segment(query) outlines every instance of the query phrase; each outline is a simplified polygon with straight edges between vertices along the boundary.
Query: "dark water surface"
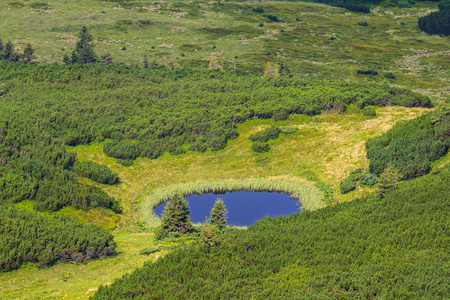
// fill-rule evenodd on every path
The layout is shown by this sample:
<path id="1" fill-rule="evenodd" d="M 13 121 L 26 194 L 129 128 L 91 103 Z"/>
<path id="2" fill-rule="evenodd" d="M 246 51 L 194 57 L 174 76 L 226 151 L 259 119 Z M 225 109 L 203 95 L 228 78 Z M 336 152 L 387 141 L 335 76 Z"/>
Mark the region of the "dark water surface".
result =
<path id="1" fill-rule="evenodd" d="M 240 191 L 222 193 L 221 194 L 207 193 L 199 195 L 194 195 L 183 197 L 188 202 L 190 210 L 190 218 L 193 223 L 204 223 L 206 217 L 210 218 L 210 213 L 218 197 L 224 201 L 225 206 L 228 211 L 227 218 L 227 224 L 237 226 L 250 226 L 258 220 L 266 217 L 285 216 L 300 212 L 301 206 L 297 200 L 284 193 L 270 192 Z M 157 216 L 161 217 L 163 211 L 167 203 L 161 204 L 155 208 L 154 212 Z"/>

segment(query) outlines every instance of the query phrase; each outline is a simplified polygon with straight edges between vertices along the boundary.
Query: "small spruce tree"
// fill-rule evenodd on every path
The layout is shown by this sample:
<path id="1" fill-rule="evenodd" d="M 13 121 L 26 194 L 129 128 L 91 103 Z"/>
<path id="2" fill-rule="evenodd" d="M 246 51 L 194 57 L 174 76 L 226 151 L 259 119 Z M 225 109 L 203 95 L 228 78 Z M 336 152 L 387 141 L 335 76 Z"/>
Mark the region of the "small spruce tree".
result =
<path id="1" fill-rule="evenodd" d="M 0 38 L 0 54 L 1 54 L 3 51 L 4 45 L 2 40 Z M 2 56 L 0 55 L 0 60 L 2 59 Z"/>
<path id="2" fill-rule="evenodd" d="M 15 62 L 19 60 L 20 59 L 19 55 L 14 52 L 14 48 L 12 43 L 9 40 L 5 45 L 3 51 L 3 59 L 4 59 L 10 62 Z"/>
<path id="3" fill-rule="evenodd" d="M 71 54 L 70 62 L 71 64 L 75 64 L 80 62 L 79 57 L 77 54 L 78 53 L 74 50 Z"/>
<path id="4" fill-rule="evenodd" d="M 34 57 L 34 50 L 31 45 L 32 44 L 28 43 L 26 48 L 24 50 L 23 57 L 23 61 L 27 63 L 32 61 Z"/>
<path id="5" fill-rule="evenodd" d="M 71 60 L 67 54 L 65 54 L 63 58 L 63 62 L 66 64 L 70 64 L 71 62 Z"/>
<path id="6" fill-rule="evenodd" d="M 143 65 L 144 70 L 145 69 L 149 69 L 148 56 L 149 55 L 145 54 Z"/>
<path id="7" fill-rule="evenodd" d="M 101 57 L 101 61 L 102 63 L 107 65 L 112 64 L 113 60 L 112 56 L 108 53 L 107 49 L 105 49 L 105 51 L 103 55 Z"/>
<path id="8" fill-rule="evenodd" d="M 156 70 L 159 69 L 159 65 L 156 61 L 156 57 L 155 59 L 154 57 L 152 63 L 150 67 L 152 70 Z"/>
<path id="9" fill-rule="evenodd" d="M 191 232 L 193 230 L 193 226 L 190 220 L 189 215 L 190 215 L 189 208 L 187 202 L 183 199 L 181 195 L 175 195 L 167 205 L 163 213 L 162 218 L 162 229 L 167 233 L 173 232 L 177 232 L 183 234 Z"/>
<path id="10" fill-rule="evenodd" d="M 227 223 L 226 218 L 226 214 L 228 213 L 223 202 L 219 197 L 216 201 L 214 206 L 211 212 L 211 216 L 210 219 L 211 225 L 215 225 L 220 229 L 221 229 L 225 227 Z"/>
<path id="11" fill-rule="evenodd" d="M 210 248 L 214 246 L 216 243 L 216 237 L 213 229 L 208 222 L 206 218 L 203 228 L 201 230 L 200 242 L 201 242 L 205 249 L 205 253 L 207 254 L 210 252 Z"/>
<path id="12" fill-rule="evenodd" d="M 81 31 L 80 33 L 79 40 L 76 44 L 76 46 L 75 50 L 78 57 L 78 61 L 83 64 L 96 63 L 97 61 L 97 57 L 95 53 L 94 52 L 94 45 L 92 41 L 92 35 L 90 35 L 86 26 L 83 26 Z"/>
<path id="13" fill-rule="evenodd" d="M 380 198 L 384 198 L 387 193 L 391 191 L 396 189 L 399 183 L 401 176 L 399 172 L 394 168 L 393 168 L 392 164 L 389 164 L 383 173 L 380 175 L 379 180 L 379 184 L 378 191 Z"/>

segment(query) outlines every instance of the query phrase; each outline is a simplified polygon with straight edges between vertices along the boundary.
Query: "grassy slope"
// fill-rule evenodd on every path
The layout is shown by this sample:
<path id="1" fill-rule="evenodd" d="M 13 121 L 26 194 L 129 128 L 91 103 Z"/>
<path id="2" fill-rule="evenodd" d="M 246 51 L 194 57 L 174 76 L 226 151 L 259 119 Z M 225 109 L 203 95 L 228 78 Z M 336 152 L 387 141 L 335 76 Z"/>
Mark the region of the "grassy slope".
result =
<path id="1" fill-rule="evenodd" d="M 31 1 L 0 2 L 0 39 L 14 41 L 19 49 L 23 49 L 29 41 L 35 46 L 38 61 L 60 61 L 65 53 L 70 53 L 74 47 L 77 35 L 82 25 L 88 26 L 96 41 L 98 53 L 102 54 L 106 48 L 118 62 L 141 64 L 145 53 L 157 59 L 158 63 L 171 67 L 186 65 L 207 69 L 210 57 L 215 56 L 225 69 L 240 68 L 262 71 L 267 62 L 279 59 L 272 53 L 279 53 L 286 57 L 291 72 L 302 76 L 309 75 L 325 78 L 348 78 L 359 69 L 373 68 L 379 71 L 379 76 L 356 75 L 365 80 L 382 82 L 384 72 L 392 72 L 398 77 L 393 82 L 433 96 L 437 99 L 445 97 L 449 90 L 450 66 L 448 62 L 450 53 L 449 45 L 450 37 L 429 36 L 418 31 L 417 18 L 436 8 L 436 3 L 423 3 L 407 9 L 377 7 L 369 14 L 352 13 L 344 9 L 309 3 L 259 3 L 268 13 L 278 16 L 283 22 L 270 24 L 261 14 L 251 12 L 252 4 L 225 2 L 220 6 L 215 2 L 130 1 L 121 4 L 117 2 L 82 0 L 75 1 L 63 0 L 47 0 L 49 9 L 33 9 Z M 366 21 L 370 26 L 357 26 L 358 21 Z M 262 22 L 265 27 L 257 27 Z"/>

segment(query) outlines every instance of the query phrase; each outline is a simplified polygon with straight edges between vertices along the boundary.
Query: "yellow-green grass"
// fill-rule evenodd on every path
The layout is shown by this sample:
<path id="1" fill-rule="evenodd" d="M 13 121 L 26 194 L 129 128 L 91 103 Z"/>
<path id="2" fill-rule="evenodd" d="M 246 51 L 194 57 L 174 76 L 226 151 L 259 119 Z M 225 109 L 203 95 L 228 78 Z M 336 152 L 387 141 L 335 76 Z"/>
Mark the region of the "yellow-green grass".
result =
<path id="1" fill-rule="evenodd" d="M 29 41 L 36 49 L 36 61 L 46 62 L 61 61 L 64 54 L 69 54 L 73 49 L 81 26 L 86 25 L 93 34 L 99 56 L 106 48 L 116 61 L 131 64 L 142 64 L 143 57 L 147 52 L 151 61 L 154 56 L 159 64 L 174 68 L 184 65 L 201 69 L 208 68 L 209 59 L 214 56 L 224 69 L 242 69 L 262 71 L 268 61 L 279 61 L 283 55 L 291 72 L 299 76 L 344 79 L 354 76 L 359 80 L 380 82 L 384 80 L 383 73 L 392 71 L 397 78 L 389 82 L 431 95 L 436 99 L 444 99 L 450 84 L 449 47 L 450 37 L 431 36 L 418 31 L 417 18 L 437 8 L 437 4 L 429 2 L 416 4 L 413 8 L 374 7 L 370 14 L 354 13 L 344 9 L 314 3 L 296 2 L 267 2 L 249 3 L 221 2 L 177 1 L 118 1 L 66 0 L 42 0 L 48 4 L 49 9 L 32 9 L 33 0 L 0 1 L 0 39 L 14 41 L 18 51 L 22 51 Z M 255 6 L 262 6 L 267 13 L 278 16 L 282 22 L 269 22 L 263 15 L 250 11 Z M 377 69 L 379 76 L 356 75 L 356 69 Z M 369 26 L 357 26 L 360 21 L 368 22 Z"/>
<path id="2" fill-rule="evenodd" d="M 47 268 L 40 269 L 30 264 L 23 267 L 17 270 L 5 273 L 0 273 L 0 299 L 88 299 L 101 284 L 109 284 L 119 277 L 134 270 L 138 267 L 142 266 L 145 261 L 153 261 L 168 252 L 166 250 L 146 256 L 138 253 L 145 248 L 151 248 L 157 246 L 152 233 L 142 233 L 114 232 L 115 240 L 118 244 L 117 255 L 99 260 L 93 260 L 83 263 L 59 263 Z"/>
<path id="3" fill-rule="evenodd" d="M 334 203 L 341 201 L 348 201 L 355 197 L 369 193 L 374 189 L 360 188 L 346 195 L 340 195 L 338 186 L 351 170 L 368 166 L 365 156 L 364 142 L 370 137 L 378 135 L 387 130 L 398 121 L 413 118 L 430 110 L 419 108 L 385 107 L 377 109 L 377 117 L 369 118 L 353 112 L 352 108 L 348 109 L 349 113 L 343 115 L 328 113 L 312 117 L 300 115 L 292 115 L 288 120 L 275 122 L 271 120 L 251 120 L 238 125 L 239 138 L 228 142 L 226 149 L 214 153 L 209 150 L 204 153 L 192 152 L 177 156 L 166 154 L 155 160 L 138 158 L 133 166 L 127 167 L 118 164 L 115 159 L 106 156 L 102 151 L 103 143 L 97 143 L 69 148 L 70 151 L 77 151 L 79 160 L 91 160 L 107 165 L 121 177 L 121 183 L 114 186 L 96 184 L 119 200 L 124 210 L 116 230 L 112 232 L 119 245 L 118 255 L 101 260 L 94 260 L 83 263 L 63 263 L 44 269 L 29 265 L 16 271 L 0 274 L 0 299 L 87 299 L 100 284 L 107 284 L 140 266 L 147 260 L 153 260 L 164 253 L 159 252 L 149 256 L 138 255 L 143 248 L 153 248 L 157 245 L 151 233 L 137 233 L 143 229 L 137 222 L 144 219 L 142 215 L 152 215 L 150 197 L 172 192 L 178 188 L 199 187 L 198 183 L 208 183 L 208 189 L 211 185 L 224 186 L 230 183 L 244 182 L 264 185 L 283 180 L 289 183 L 298 182 L 300 186 L 310 188 L 312 195 L 322 195 L 313 191 L 315 181 L 319 180 L 326 182 L 334 189 L 335 197 Z M 270 142 L 271 149 L 268 153 L 260 154 L 252 152 L 248 135 L 274 124 L 283 125 L 296 125 L 299 129 L 296 133 L 287 135 L 281 134 L 279 138 Z M 63 211 L 68 215 L 76 215 L 79 220 L 89 223 L 98 223 L 97 217 L 92 217 L 91 213 L 68 209 Z M 115 224 L 117 215 L 104 213 L 102 217 L 107 218 Z M 159 221 L 150 217 L 147 225 L 154 225 Z M 85 178 L 80 178 L 81 182 L 93 184 L 93 182 Z M 31 202 L 24 202 L 21 206 L 31 208 Z M 305 178 L 314 176 L 314 181 L 308 182 Z"/>

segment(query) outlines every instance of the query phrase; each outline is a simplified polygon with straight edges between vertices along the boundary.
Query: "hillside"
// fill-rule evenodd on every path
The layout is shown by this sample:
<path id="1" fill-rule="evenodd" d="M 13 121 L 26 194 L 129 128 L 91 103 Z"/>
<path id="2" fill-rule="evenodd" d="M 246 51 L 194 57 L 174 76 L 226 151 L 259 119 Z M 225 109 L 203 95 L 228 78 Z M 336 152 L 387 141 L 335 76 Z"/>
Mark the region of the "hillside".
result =
<path id="1" fill-rule="evenodd" d="M 446 35 L 449 0 L 439 2 L 391 0 L 230 1 L 64 0 L 0 0 L 0 299 L 252 299 L 443 299 L 450 298 L 448 201 L 450 197 L 450 37 Z M 152 212 L 156 205 L 176 197 L 183 206 L 182 197 L 209 192 L 225 193 L 238 190 L 283 192 L 298 200 L 296 214 L 286 217 L 264 218 L 248 228 L 224 227 L 207 223 L 184 227 L 163 221 Z"/>
<path id="2" fill-rule="evenodd" d="M 423 298 L 444 299 L 449 297 L 450 280 L 448 256 L 450 225 L 448 218 L 449 210 L 450 166 L 437 172 L 406 183 L 383 199 L 373 196 L 311 212 L 272 219 L 261 220 L 247 230 L 223 236 L 219 247 L 212 247 L 209 254 L 202 245 L 194 245 L 172 252 L 156 262 L 147 264 L 109 286 L 100 288 L 92 299 L 132 299 L 188 298 L 241 299 L 255 298 L 286 299 L 352 299 Z"/>

